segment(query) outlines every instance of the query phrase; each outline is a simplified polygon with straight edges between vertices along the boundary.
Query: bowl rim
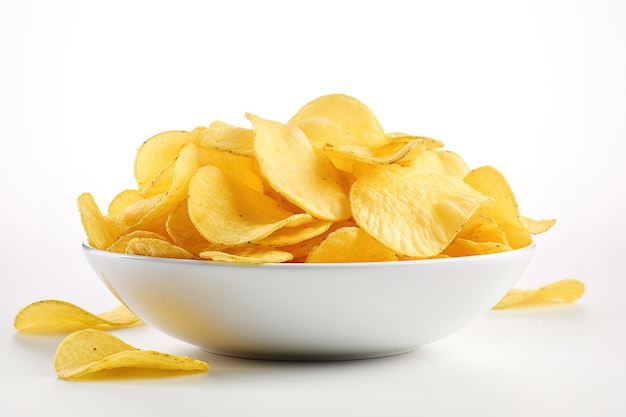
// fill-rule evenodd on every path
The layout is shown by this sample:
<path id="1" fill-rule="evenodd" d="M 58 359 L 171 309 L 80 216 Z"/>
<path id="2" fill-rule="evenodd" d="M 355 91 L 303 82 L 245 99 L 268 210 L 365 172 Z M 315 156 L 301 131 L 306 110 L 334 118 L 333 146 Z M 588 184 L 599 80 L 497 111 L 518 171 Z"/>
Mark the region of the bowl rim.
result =
<path id="1" fill-rule="evenodd" d="M 82 242 L 82 248 L 84 252 L 93 252 L 109 258 L 142 260 L 167 264 L 196 265 L 202 265 L 206 267 L 216 266 L 234 268 L 239 268 L 243 267 L 252 268 L 278 268 L 313 269 L 336 268 L 391 267 L 411 266 L 416 265 L 449 264 L 466 261 L 469 259 L 475 260 L 480 259 L 489 259 L 501 257 L 505 257 L 525 252 L 534 252 L 537 243 L 533 242 L 524 247 L 501 252 L 490 253 L 481 255 L 473 255 L 445 258 L 421 259 L 412 260 L 364 262 L 310 263 L 299 262 L 267 263 L 254 263 L 222 262 L 210 260 L 170 258 L 142 255 L 127 254 L 123 253 L 109 251 L 92 247 L 86 240 Z"/>

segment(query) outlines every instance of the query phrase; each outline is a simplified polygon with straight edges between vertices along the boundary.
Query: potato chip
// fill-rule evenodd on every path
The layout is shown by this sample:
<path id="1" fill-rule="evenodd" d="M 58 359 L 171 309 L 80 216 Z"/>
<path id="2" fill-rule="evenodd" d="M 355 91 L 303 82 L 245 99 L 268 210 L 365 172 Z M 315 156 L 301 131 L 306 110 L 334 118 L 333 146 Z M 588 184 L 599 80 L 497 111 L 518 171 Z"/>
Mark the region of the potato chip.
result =
<path id="1" fill-rule="evenodd" d="M 136 181 L 139 189 L 142 189 L 150 184 L 153 180 L 165 167 L 170 161 L 174 159 L 189 141 L 189 134 L 185 131 L 168 131 L 157 134 L 145 141 L 138 149 L 135 159 L 134 172 Z"/>
<path id="2" fill-rule="evenodd" d="M 291 223 L 306 221 L 312 221 L 312 217 L 305 213 L 294 214 L 283 209 L 278 205 L 276 201 L 258 191 L 253 189 L 223 173 L 219 168 L 208 165 L 197 170 L 189 185 L 188 210 L 191 221 L 202 236 L 210 242 L 230 246 L 235 246 L 255 242 L 268 236 L 277 230 Z"/>
<path id="3" fill-rule="evenodd" d="M 82 193 L 77 200 L 80 217 L 83 228 L 86 233 L 89 245 L 98 249 L 105 249 L 115 241 L 119 232 L 123 228 L 118 224 L 103 216 L 94 199 L 90 193 Z"/>
<path id="4" fill-rule="evenodd" d="M 461 181 L 449 175 L 422 174 L 413 169 L 396 165 L 388 165 L 379 167 L 356 180 L 352 186 L 350 194 L 353 216 L 357 224 L 374 238 L 397 254 L 424 258 L 436 255 L 446 248 L 467 221 L 481 205 L 491 200 Z"/>
<path id="5" fill-rule="evenodd" d="M 529 233 L 534 235 L 546 232 L 552 228 L 556 222 L 556 219 L 551 219 L 537 220 L 524 216 L 520 216 L 521 221 L 523 226 Z"/>
<path id="6" fill-rule="evenodd" d="M 440 158 L 436 151 L 430 150 L 425 150 L 409 162 L 408 166 L 417 171 L 421 173 L 428 174 L 434 174 L 441 175 L 448 174 L 444 164 Z"/>
<path id="7" fill-rule="evenodd" d="M 157 204 L 149 211 L 135 224 L 130 228 L 133 230 L 145 230 L 154 231 L 158 233 L 165 230 L 165 223 L 170 212 L 175 208 L 177 204 L 184 200 L 187 196 L 189 182 L 194 173 L 202 166 L 201 151 L 197 145 L 193 144 L 187 144 L 180 152 L 176 161 L 174 169 L 173 179 L 170 187 L 166 193 L 162 194 Z"/>
<path id="8" fill-rule="evenodd" d="M 27 333 L 64 333 L 86 328 L 111 329 L 143 325 L 142 321 L 123 305 L 118 307 L 111 311 L 95 315 L 74 304 L 59 300 L 42 300 L 30 304 L 19 311 L 15 317 L 14 322 L 15 329 Z"/>
<path id="9" fill-rule="evenodd" d="M 318 245 L 332 232 L 342 227 L 348 227 L 357 226 L 353 219 L 350 219 L 340 222 L 331 223 L 330 227 L 324 232 L 308 239 L 300 241 L 300 242 L 278 247 L 278 249 L 289 252 L 293 255 L 294 260 L 296 260 L 304 262 L 305 258 L 314 247 Z"/>
<path id="10" fill-rule="evenodd" d="M 478 212 L 485 215 L 496 221 L 502 228 L 506 235 L 509 246 L 515 249 L 525 247 L 532 243 L 531 235 L 525 228 L 520 216 L 518 206 L 514 195 L 507 181 L 499 171 L 490 166 L 485 166 L 472 170 L 463 180 L 476 190 L 492 198 L 494 202 L 490 205 L 483 205 Z"/>
<path id="11" fill-rule="evenodd" d="M 474 256 L 508 251 L 513 249 L 509 246 L 498 242 L 493 242 L 487 241 L 479 242 L 457 237 L 446 247 L 446 249 L 441 253 L 450 257 Z"/>
<path id="12" fill-rule="evenodd" d="M 280 263 L 290 261 L 294 258 L 291 253 L 273 248 L 258 246 L 243 246 L 221 251 L 212 250 L 200 252 L 200 258 L 208 259 L 219 262 L 233 262 L 250 264 L 273 263 Z"/>
<path id="13" fill-rule="evenodd" d="M 459 179 L 463 179 L 470 171 L 470 169 L 464 159 L 460 155 L 455 152 L 448 150 L 437 150 L 437 153 L 442 162 L 447 173 Z"/>
<path id="14" fill-rule="evenodd" d="M 387 138 L 382 127 L 375 116 L 369 108 L 355 98 L 341 94 L 331 94 L 316 98 L 305 105 L 289 120 L 288 124 L 296 124 L 307 118 L 315 117 L 328 119 L 330 124 L 337 126 L 330 130 L 336 132 L 340 131 L 344 134 L 328 136 L 327 144 L 332 146 L 351 145 L 359 145 L 373 147 L 378 147 L 387 143 Z"/>
<path id="15" fill-rule="evenodd" d="M 460 238 L 477 242 L 493 242 L 508 246 L 508 241 L 504 232 L 500 225 L 491 218 L 479 213 L 472 216 L 457 235 L 457 238 Z"/>
<path id="16" fill-rule="evenodd" d="M 144 197 L 148 197 L 163 194 L 168 191 L 172 184 L 174 176 L 174 171 L 178 157 L 178 155 L 171 160 L 170 160 L 148 184 L 139 190 L 140 195 Z"/>
<path id="17" fill-rule="evenodd" d="M 371 164 L 389 164 L 401 161 L 416 147 L 422 148 L 423 143 L 418 139 L 405 143 L 394 143 L 385 145 L 379 148 L 371 148 L 366 146 L 358 145 L 327 146 L 322 149 L 332 160 L 338 158 L 348 162 L 363 162 Z M 420 153 L 424 150 L 421 148 Z"/>
<path id="18" fill-rule="evenodd" d="M 137 224 L 149 213 L 156 207 L 165 195 L 165 193 L 160 194 L 140 199 L 120 210 L 116 213 L 115 218 L 119 223 L 127 227 L 129 227 Z"/>
<path id="19" fill-rule="evenodd" d="M 124 210 L 128 207 L 142 200 L 143 197 L 138 190 L 130 189 L 123 191 L 119 193 L 113 198 L 109 204 L 107 213 L 106 217 L 110 220 L 119 223 L 119 219 L 117 217 L 120 212 Z"/>
<path id="20" fill-rule="evenodd" d="M 123 368 L 144 368 L 174 371 L 208 371 L 208 366 L 205 362 L 187 357 L 163 353 L 152 350 L 141 350 L 128 344 L 117 337 L 101 330 L 93 329 L 84 329 L 70 334 L 58 346 L 54 359 L 54 367 L 59 379 L 73 379 L 104 370 L 109 370 Z"/>
<path id="21" fill-rule="evenodd" d="M 348 198 L 342 186 L 342 179 L 328 158 L 321 152 L 312 146 L 303 132 L 297 127 L 266 120 L 248 113 L 255 130 L 254 148 L 256 157 L 262 174 L 274 190 L 311 215 L 321 219 L 335 221 L 344 220 L 350 217 L 350 207 Z"/>
<path id="22" fill-rule="evenodd" d="M 195 143 L 204 147 L 208 147 L 218 149 L 232 154 L 250 157 L 254 156 L 253 144 L 254 132 L 250 129 L 237 127 L 222 123 L 214 123 L 207 129 L 203 130 L 196 140 L 191 140 Z"/>
<path id="23" fill-rule="evenodd" d="M 152 237 L 136 237 L 129 240 L 126 246 L 126 251 L 125 253 L 134 255 L 147 256 L 166 258 L 189 259 L 194 259 L 194 255 L 187 250 L 165 240 Z"/>
<path id="24" fill-rule="evenodd" d="M 175 244 L 186 249 L 194 255 L 198 255 L 202 251 L 223 249 L 225 245 L 220 245 L 212 243 L 205 239 L 195 227 L 189 218 L 188 207 L 188 201 L 184 200 L 176 206 L 174 210 L 170 213 L 166 222 L 166 229 L 170 237 Z"/>
<path id="25" fill-rule="evenodd" d="M 140 230 L 135 230 L 121 234 L 113 244 L 106 249 L 107 250 L 112 252 L 123 253 L 127 253 L 127 247 L 129 241 L 135 238 L 152 238 L 162 240 L 166 240 L 168 239 L 164 236 L 155 232 Z"/>
<path id="26" fill-rule="evenodd" d="M 291 122 L 289 122 L 303 131 L 313 146 L 319 150 L 323 150 L 329 143 L 342 143 L 341 139 L 344 135 L 344 131 L 343 127 L 324 117 L 308 117 Z"/>
<path id="27" fill-rule="evenodd" d="M 367 262 L 398 261 L 395 253 L 379 243 L 368 234 L 358 227 L 342 227 L 331 233 L 318 245 L 311 250 L 308 255 L 305 262 L 310 263 L 329 263 L 352 262 Z"/>
<path id="28" fill-rule="evenodd" d="M 582 296 L 585 289 L 584 285 L 581 281 L 574 279 L 565 279 L 548 284 L 537 289 L 511 289 L 492 309 L 502 309 L 514 307 L 524 307 L 551 304 L 570 303 L 576 300 Z"/>
<path id="29" fill-rule="evenodd" d="M 201 161 L 201 165 L 211 165 L 221 169 L 225 173 L 250 187 L 260 192 L 264 192 L 264 184 L 261 178 L 261 174 L 253 158 L 243 156 L 218 149 L 199 147 Z"/>
<path id="30" fill-rule="evenodd" d="M 257 244 L 269 247 L 292 245 L 310 239 L 327 231 L 333 223 L 325 220 L 317 219 L 311 222 L 294 227 L 286 227 L 276 231 L 267 237 L 256 242 Z"/>

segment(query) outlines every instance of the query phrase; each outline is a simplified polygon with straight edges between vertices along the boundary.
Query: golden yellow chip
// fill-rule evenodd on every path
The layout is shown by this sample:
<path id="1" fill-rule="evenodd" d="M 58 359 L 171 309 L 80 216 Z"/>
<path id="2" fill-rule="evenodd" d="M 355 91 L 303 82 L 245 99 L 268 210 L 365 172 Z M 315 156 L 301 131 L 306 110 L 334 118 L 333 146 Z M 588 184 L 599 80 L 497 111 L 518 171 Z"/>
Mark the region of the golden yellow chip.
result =
<path id="1" fill-rule="evenodd" d="M 520 216 L 521 220 L 523 226 L 529 233 L 534 235 L 546 232 L 552 228 L 556 222 L 556 219 L 551 219 L 537 220 L 524 216 Z"/>
<path id="2" fill-rule="evenodd" d="M 375 116 L 369 108 L 355 98 L 341 94 L 331 94 L 316 98 L 305 105 L 289 120 L 289 124 L 296 124 L 307 118 L 326 118 L 331 125 L 336 125 L 329 131 L 341 132 L 341 135 L 329 135 L 326 143 L 332 146 L 351 145 L 362 145 L 376 148 L 387 143 L 387 138 L 382 127 Z"/>
<path id="3" fill-rule="evenodd" d="M 89 245 L 98 249 L 105 249 L 111 245 L 116 239 L 118 234 L 122 230 L 122 226 L 103 216 L 94 199 L 90 193 L 82 193 L 77 200 L 80 217 L 83 228 L 86 233 Z"/>
<path id="4" fill-rule="evenodd" d="M 358 145 L 325 146 L 323 150 L 332 160 L 337 158 L 342 159 L 347 162 L 363 162 L 371 164 L 387 164 L 399 162 L 404 159 L 416 148 L 420 148 L 419 153 L 423 152 L 423 143 L 420 139 L 416 139 L 409 142 L 403 143 L 393 143 L 382 146 L 379 148 L 371 148 L 366 146 Z"/>
<path id="5" fill-rule="evenodd" d="M 192 253 L 185 249 L 162 239 L 151 237 L 136 237 L 129 240 L 127 244 L 125 253 L 134 255 L 149 256 L 167 258 L 190 259 L 194 259 L 194 255 Z"/>
<path id="6" fill-rule="evenodd" d="M 139 223 L 139 221 L 157 206 L 166 193 L 155 195 L 138 200 L 117 212 L 114 219 L 124 226 L 129 227 Z"/>
<path id="7" fill-rule="evenodd" d="M 283 209 L 274 200 L 260 192 L 228 176 L 218 168 L 209 165 L 199 169 L 193 177 L 189 185 L 188 210 L 189 216 L 198 231 L 204 238 L 213 243 L 229 246 L 236 246 L 258 241 L 268 236 L 277 230 L 291 223 L 300 223 L 314 220 L 309 214 L 303 213 L 294 214 Z"/>
<path id="8" fill-rule="evenodd" d="M 270 247 L 293 245 L 320 235 L 328 230 L 333 223 L 325 220 L 317 219 L 311 222 L 294 227 L 286 227 L 276 231 L 267 237 L 256 242 L 259 245 Z"/>
<path id="9" fill-rule="evenodd" d="M 485 166 L 472 170 L 463 180 L 476 190 L 492 198 L 494 202 L 490 205 L 485 205 L 480 208 L 479 213 L 483 214 L 493 219 L 498 223 L 505 233 L 509 246 L 515 249 L 527 246 L 532 243 L 531 235 L 525 228 L 522 222 L 517 203 L 514 195 L 507 181 L 499 171 L 490 166 Z"/>
<path id="10" fill-rule="evenodd" d="M 375 240 L 368 234 L 358 227 L 343 227 L 332 232 L 318 245 L 311 250 L 306 259 L 306 263 L 330 263 L 353 262 L 369 262 L 396 261 L 398 260 L 394 252 L 388 249 Z"/>
<path id="11" fill-rule="evenodd" d="M 388 165 L 379 167 L 357 179 L 352 186 L 350 196 L 353 216 L 357 224 L 374 238 L 399 255 L 426 258 L 436 255 L 446 248 L 467 221 L 481 205 L 489 201 L 489 199 L 454 177 L 447 175 L 422 174 L 412 168 L 395 165 Z"/>
<path id="12" fill-rule="evenodd" d="M 491 218 L 479 213 L 477 213 L 471 217 L 458 234 L 457 237 L 476 242 L 490 242 L 499 243 L 508 246 L 508 241 L 504 232 L 500 225 Z"/>
<path id="13" fill-rule="evenodd" d="M 194 144 L 187 144 L 180 152 L 177 158 L 174 168 L 173 179 L 170 187 L 166 193 L 162 194 L 157 204 L 151 209 L 135 224 L 131 226 L 132 230 L 147 230 L 159 233 L 166 230 L 165 224 L 168 216 L 178 203 L 184 200 L 187 196 L 189 182 L 191 178 L 202 165 L 201 152 L 198 146 Z"/>
<path id="14" fill-rule="evenodd" d="M 417 156 L 408 163 L 411 168 L 421 173 L 428 174 L 446 175 L 448 173 L 442 161 L 436 151 L 432 150 L 425 150 Z"/>
<path id="15" fill-rule="evenodd" d="M 191 221 L 188 211 L 188 201 L 185 200 L 178 204 L 168 217 L 166 224 L 166 228 L 169 236 L 176 245 L 184 248 L 195 255 L 199 255 L 200 252 L 210 250 L 218 250 L 223 249 L 224 245 L 219 245 L 212 243 L 207 240 L 200 234 Z"/>
<path id="16" fill-rule="evenodd" d="M 138 149 L 135 159 L 134 171 L 137 184 L 140 190 L 149 185 L 158 174 L 165 168 L 168 163 L 174 159 L 189 141 L 189 134 L 185 131 L 167 131 L 158 134 L 145 141 Z"/>
<path id="17" fill-rule="evenodd" d="M 260 192 L 264 192 L 264 184 L 261 178 L 261 174 L 253 158 L 243 156 L 218 149 L 199 147 L 201 159 L 201 165 L 211 165 L 221 169 L 225 173 L 250 187 Z"/>
<path id="18" fill-rule="evenodd" d="M 147 185 L 139 190 L 140 195 L 144 197 L 148 197 L 163 194 L 169 190 L 172 184 L 174 176 L 174 171 L 178 156 L 169 161 Z"/>
<path id="19" fill-rule="evenodd" d="M 576 300 L 582 296 L 585 289 L 584 285 L 581 281 L 574 279 L 565 279 L 548 284 L 537 289 L 512 289 L 492 308 L 497 309 L 502 309 L 514 307 L 524 307 L 551 304 L 560 303 L 570 303 Z"/>
<path id="20" fill-rule="evenodd" d="M 74 304 L 59 300 L 42 300 L 30 304 L 19 311 L 15 317 L 14 322 L 15 329 L 28 333 L 64 333 L 86 328 L 111 329 L 143 325 L 142 321 L 123 305 L 118 307 L 111 311 L 99 314 L 93 314 Z"/>
<path id="21" fill-rule="evenodd" d="M 219 262 L 233 262 L 249 264 L 274 263 L 279 263 L 291 261 L 294 257 L 291 253 L 277 249 L 259 246 L 244 246 L 242 247 L 237 247 L 222 251 L 211 250 L 209 251 L 204 251 L 200 253 L 200 258 L 208 259 Z"/>
<path id="22" fill-rule="evenodd" d="M 254 132 L 250 129 L 232 126 L 224 123 L 216 123 L 214 122 L 198 136 L 197 140 L 191 140 L 195 143 L 204 147 L 209 147 L 221 150 L 232 154 L 250 157 L 254 155 L 253 144 Z"/>
<path id="23" fill-rule="evenodd" d="M 138 190 L 129 189 L 123 191 L 119 193 L 113 198 L 109 204 L 107 213 L 106 217 L 110 220 L 119 223 L 118 214 L 124 210 L 128 207 L 144 199 Z"/>
<path id="24" fill-rule="evenodd" d="M 438 150 L 437 153 L 443 163 L 445 169 L 447 173 L 459 179 L 463 179 L 470 171 L 470 169 L 464 159 L 458 154 L 452 151 L 448 150 Z"/>
<path id="25" fill-rule="evenodd" d="M 345 220 L 350 217 L 350 208 L 348 198 L 342 184 L 342 178 L 330 161 L 323 153 L 313 147 L 303 132 L 296 127 L 263 119 L 254 115 L 248 114 L 255 130 L 254 148 L 260 171 L 272 188 L 291 202 L 313 216 L 321 219 L 335 221 Z"/>
<path id="26" fill-rule="evenodd" d="M 135 230 L 121 234 L 113 244 L 107 248 L 108 251 L 120 253 L 126 253 L 128 244 L 129 241 L 135 238 L 152 238 L 162 240 L 168 240 L 164 236 L 154 232 L 141 230 Z"/>
<path id="27" fill-rule="evenodd" d="M 70 379 L 79 378 L 99 371 L 123 368 L 142 368 L 172 371 L 208 371 L 208 366 L 205 362 L 187 357 L 163 353 L 152 350 L 141 350 L 128 344 L 117 337 L 101 330 L 93 329 L 84 329 L 70 334 L 58 346 L 54 359 L 54 367 L 59 379 Z"/>
<path id="28" fill-rule="evenodd" d="M 488 241 L 478 242 L 457 237 L 450 244 L 441 254 L 451 257 L 472 256 L 509 251 L 513 249 L 509 246 L 498 242 L 492 242 Z"/>

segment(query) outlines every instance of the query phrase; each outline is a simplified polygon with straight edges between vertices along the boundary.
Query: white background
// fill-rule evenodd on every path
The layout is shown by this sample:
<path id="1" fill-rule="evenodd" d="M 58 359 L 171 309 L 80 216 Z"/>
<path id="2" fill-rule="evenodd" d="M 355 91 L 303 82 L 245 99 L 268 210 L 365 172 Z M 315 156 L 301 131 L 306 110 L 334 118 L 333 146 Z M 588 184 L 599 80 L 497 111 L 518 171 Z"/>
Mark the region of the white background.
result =
<path id="1" fill-rule="evenodd" d="M 512 415 L 622 415 L 626 413 L 624 352 L 625 284 L 623 256 L 626 208 L 624 201 L 626 116 L 626 3 L 617 0 L 543 1 L 269 1 L 101 1 L 0 0 L 0 193 L 0 256 L 4 288 L 0 293 L 0 415 L 58 415 L 95 406 L 92 415 L 162 415 L 202 413 L 220 415 Z M 435 137 L 463 156 L 471 167 L 490 163 L 503 172 L 514 189 L 522 212 L 530 217 L 559 219 L 553 230 L 537 238 L 538 251 L 518 287 L 533 287 L 569 276 L 585 281 L 587 293 L 575 306 L 493 313 L 453 336 L 411 354 L 379 360 L 332 364 L 280 364 L 213 356 L 146 328 L 123 333 L 127 342 L 199 357 L 213 366 L 209 374 L 176 378 L 68 383 L 56 379 L 50 363 L 59 339 L 16 336 L 12 326 L 13 315 L 24 305 L 43 298 L 64 298 L 98 313 L 117 304 L 91 271 L 79 251 L 83 235 L 76 207 L 76 196 L 89 190 L 103 208 L 117 192 L 134 186 L 132 168 L 136 149 L 147 138 L 166 129 L 189 129 L 218 120 L 246 126 L 245 111 L 284 122 L 309 100 L 334 91 L 355 96 L 372 109 L 385 129 Z"/>

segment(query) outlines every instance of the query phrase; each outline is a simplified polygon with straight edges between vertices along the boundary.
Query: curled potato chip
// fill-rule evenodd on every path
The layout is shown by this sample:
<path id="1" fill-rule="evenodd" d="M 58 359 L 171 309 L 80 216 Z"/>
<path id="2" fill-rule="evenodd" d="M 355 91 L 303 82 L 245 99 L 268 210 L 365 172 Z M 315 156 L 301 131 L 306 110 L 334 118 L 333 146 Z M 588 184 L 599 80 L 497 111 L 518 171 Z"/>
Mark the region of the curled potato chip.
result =
<path id="1" fill-rule="evenodd" d="M 194 255 L 187 250 L 163 239 L 151 237 L 134 237 L 127 242 L 125 253 L 134 255 L 159 257 L 166 258 L 193 259 Z"/>
<path id="2" fill-rule="evenodd" d="M 461 181 L 449 175 L 422 174 L 412 168 L 395 165 L 379 167 L 357 179 L 352 186 L 350 196 L 354 220 L 365 231 L 388 248 L 401 255 L 426 258 L 436 255 L 448 246 L 462 227 L 481 205 L 491 200 Z"/>
<path id="3" fill-rule="evenodd" d="M 498 223 L 491 218 L 482 214 L 478 213 L 473 215 L 463 227 L 456 237 L 476 242 L 493 242 L 508 246 L 508 242 L 505 233 Z"/>
<path id="4" fill-rule="evenodd" d="M 585 289 L 584 285 L 581 281 L 574 279 L 565 279 L 548 284 L 537 289 L 511 289 L 492 309 L 502 309 L 514 307 L 521 307 L 560 303 L 570 303 L 576 300 L 582 296 Z"/>
<path id="5" fill-rule="evenodd" d="M 448 150 L 437 150 L 438 155 L 442 161 L 446 172 L 453 176 L 457 178 L 462 179 L 470 172 L 470 170 L 466 162 L 460 155 L 455 152 Z"/>
<path id="6" fill-rule="evenodd" d="M 173 242 L 178 246 L 184 248 L 196 256 L 202 251 L 211 250 L 218 250 L 223 248 L 223 245 L 219 245 L 212 243 L 205 239 L 195 227 L 189 218 L 188 205 L 188 201 L 184 200 L 176 206 L 169 216 L 166 223 L 166 229 Z"/>
<path id="7" fill-rule="evenodd" d="M 101 330 L 93 329 L 83 329 L 70 334 L 58 346 L 54 359 L 54 367 L 59 379 L 70 379 L 79 378 L 99 371 L 123 368 L 145 368 L 172 371 L 208 371 L 208 366 L 205 362 L 187 357 L 163 353 L 152 350 L 141 350 L 128 344 L 117 337 Z"/>
<path id="8" fill-rule="evenodd" d="M 204 147 L 208 147 L 218 149 L 233 154 L 250 157 L 254 155 L 253 144 L 254 135 L 253 130 L 234 126 L 223 123 L 219 123 L 213 122 L 208 129 L 203 130 L 202 132 L 194 142 Z"/>
<path id="9" fill-rule="evenodd" d="M 253 115 L 247 114 L 255 129 L 254 150 L 261 172 L 272 188 L 291 202 L 313 216 L 321 219 L 335 221 L 344 220 L 350 217 L 350 207 L 348 198 L 342 184 L 342 179 L 328 158 L 320 151 L 313 147 L 303 132 L 297 127 L 263 119 Z"/>
<path id="10" fill-rule="evenodd" d="M 294 258 L 291 253 L 277 249 L 259 246 L 243 246 L 220 251 L 213 250 L 200 252 L 200 258 L 209 259 L 219 262 L 233 262 L 250 264 L 271 263 L 280 263 L 290 261 Z"/>
<path id="11" fill-rule="evenodd" d="M 307 118 L 314 117 L 327 119 L 331 124 L 336 126 L 332 131 L 341 131 L 342 135 L 328 135 L 327 143 L 332 146 L 351 145 L 351 144 L 378 147 L 387 143 L 387 138 L 382 127 L 371 110 L 357 99 L 343 94 L 331 94 L 316 98 L 305 105 L 289 120 L 289 124 L 296 124 Z"/>
<path id="12" fill-rule="evenodd" d="M 512 249 L 510 246 L 499 242 L 494 242 L 488 241 L 478 242 L 457 237 L 446 248 L 445 250 L 441 253 L 450 257 L 472 256 L 488 254 L 508 251 Z"/>
<path id="13" fill-rule="evenodd" d="M 143 199 L 143 197 L 138 190 L 131 189 L 127 189 L 119 193 L 113 198 L 109 204 L 107 213 L 106 217 L 111 220 L 119 223 L 119 219 L 117 217 L 119 213 L 127 208 L 127 207 L 132 205 Z"/>
<path id="14" fill-rule="evenodd" d="M 160 133 L 146 140 L 139 148 L 136 154 L 134 168 L 135 178 L 139 189 L 142 189 L 150 184 L 157 175 L 165 168 L 167 164 L 177 156 L 184 146 L 188 144 L 189 140 L 189 132 L 177 130 L 175 131 L 168 131 Z"/>
<path id="15" fill-rule="evenodd" d="M 293 227 L 286 227 L 276 231 L 267 237 L 256 242 L 257 244 L 270 247 L 293 245 L 312 238 L 326 232 L 331 226 L 333 222 L 317 219 L 309 223 Z"/>
<path id="16" fill-rule="evenodd" d="M 122 226 L 103 216 L 94 199 L 90 193 L 82 193 L 77 200 L 82 226 L 86 233 L 88 243 L 93 247 L 99 249 L 104 249 L 111 245 L 116 240 L 118 233 L 122 230 Z"/>
<path id="17" fill-rule="evenodd" d="M 480 208 L 479 212 L 495 220 L 502 228 L 506 235 L 509 246 L 515 249 L 527 246 L 532 243 L 531 235 L 525 228 L 520 215 L 517 202 L 508 182 L 500 172 L 491 166 L 484 166 L 472 170 L 463 180 L 476 190 L 492 198 L 494 204 L 485 205 Z"/>
<path id="18" fill-rule="evenodd" d="M 551 219 L 537 220 L 524 216 L 520 216 L 521 221 L 523 226 L 529 233 L 534 235 L 546 232 L 552 228 L 556 222 L 556 219 Z"/>
<path id="19" fill-rule="evenodd" d="M 229 246 L 236 246 L 258 241 L 268 236 L 277 230 L 291 223 L 306 221 L 312 221 L 312 217 L 305 213 L 294 214 L 285 210 L 274 200 L 260 192 L 228 176 L 218 168 L 208 165 L 196 171 L 189 185 L 188 210 L 190 219 L 198 231 L 204 238 L 213 243 Z"/>
<path id="20" fill-rule="evenodd" d="M 184 146 L 180 152 L 175 163 L 172 182 L 167 192 L 162 194 L 156 205 L 149 210 L 137 223 L 131 226 L 131 230 L 145 230 L 154 231 L 158 233 L 166 230 L 165 223 L 170 212 L 182 201 L 187 197 L 188 187 L 191 178 L 202 165 L 201 152 L 197 145 L 191 143 Z"/>
<path id="21" fill-rule="evenodd" d="M 154 232 L 141 230 L 129 231 L 131 232 L 122 233 L 112 245 L 107 248 L 108 251 L 120 253 L 126 253 L 128 242 L 134 238 L 153 238 L 163 240 L 167 239 L 163 236 Z"/>
<path id="22" fill-rule="evenodd" d="M 398 261 L 395 253 L 379 243 L 368 234 L 358 227 L 342 227 L 332 232 L 318 245 L 311 250 L 308 255 L 305 262 L 310 263 L 328 263 L 351 262 L 365 262 Z"/>
<path id="23" fill-rule="evenodd" d="M 19 311 L 15 317 L 14 322 L 15 329 L 28 333 L 54 333 L 69 332 L 86 328 L 111 329 L 143 325 L 142 321 L 123 305 L 118 307 L 111 311 L 99 314 L 93 314 L 74 304 L 59 300 L 42 300 L 30 304 Z"/>

